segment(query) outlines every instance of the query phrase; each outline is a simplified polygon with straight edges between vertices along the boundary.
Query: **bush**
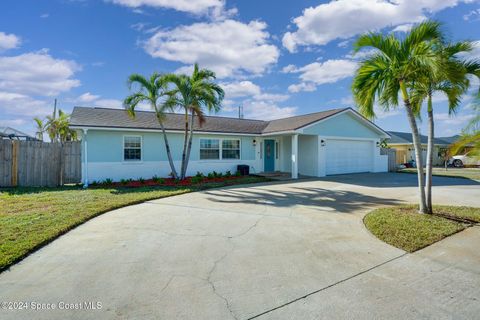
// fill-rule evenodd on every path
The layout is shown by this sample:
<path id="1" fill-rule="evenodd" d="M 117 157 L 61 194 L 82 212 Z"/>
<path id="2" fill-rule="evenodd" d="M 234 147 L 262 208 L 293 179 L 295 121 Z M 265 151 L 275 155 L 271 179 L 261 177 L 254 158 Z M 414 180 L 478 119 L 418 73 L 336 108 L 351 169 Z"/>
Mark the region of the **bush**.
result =
<path id="1" fill-rule="evenodd" d="M 237 177 L 240 176 L 241 176 L 241 172 L 237 170 L 235 174 Z"/>
<path id="2" fill-rule="evenodd" d="M 155 175 L 152 177 L 152 181 L 156 183 L 159 183 L 160 179 L 157 175 Z"/>
<path id="3" fill-rule="evenodd" d="M 137 180 L 142 184 L 146 183 L 145 182 L 145 179 L 141 177 Z"/>
<path id="4" fill-rule="evenodd" d="M 104 180 L 103 183 L 105 185 L 111 185 L 113 182 L 113 180 L 109 178 L 108 178 Z"/>
<path id="5" fill-rule="evenodd" d="M 125 179 L 121 179 L 120 182 L 122 185 L 126 185 L 128 182 L 129 181 Z"/>
<path id="6" fill-rule="evenodd" d="M 94 180 L 89 184 L 92 186 L 97 186 L 98 184 L 99 183 L 95 180 Z"/>
<path id="7" fill-rule="evenodd" d="M 208 178 L 211 179 L 215 177 L 214 173 L 208 173 Z"/>
<path id="8" fill-rule="evenodd" d="M 217 172 L 217 178 L 222 178 L 223 177 L 223 173 L 219 172 L 218 174 Z"/>
<path id="9" fill-rule="evenodd" d="M 197 172 L 195 176 L 195 177 L 199 178 L 203 178 L 204 176 L 204 174 L 198 171 Z"/>
<path id="10" fill-rule="evenodd" d="M 197 176 L 192 177 L 191 179 L 191 183 L 193 184 L 197 184 L 202 182 L 203 181 L 203 177 L 201 176 L 195 175 Z"/>
<path id="11" fill-rule="evenodd" d="M 226 177 L 231 177 L 232 176 L 231 171 L 227 170 L 229 171 L 226 171 L 225 176 Z"/>

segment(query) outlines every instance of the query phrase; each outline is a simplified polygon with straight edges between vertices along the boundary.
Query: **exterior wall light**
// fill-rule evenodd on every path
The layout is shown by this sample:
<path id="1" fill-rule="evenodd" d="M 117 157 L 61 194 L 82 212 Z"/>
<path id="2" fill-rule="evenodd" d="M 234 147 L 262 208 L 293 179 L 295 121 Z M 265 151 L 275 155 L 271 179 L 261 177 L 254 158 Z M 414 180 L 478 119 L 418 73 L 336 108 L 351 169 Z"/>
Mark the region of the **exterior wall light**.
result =
<path id="1" fill-rule="evenodd" d="M 378 140 L 376 143 L 377 148 L 378 147 L 380 147 L 380 142 Z"/>
<path id="2" fill-rule="evenodd" d="M 256 146 L 256 139 L 253 139 L 253 146 Z"/>
<path id="3" fill-rule="evenodd" d="M 322 139 L 321 141 L 321 145 L 322 147 L 326 145 L 325 140 Z"/>

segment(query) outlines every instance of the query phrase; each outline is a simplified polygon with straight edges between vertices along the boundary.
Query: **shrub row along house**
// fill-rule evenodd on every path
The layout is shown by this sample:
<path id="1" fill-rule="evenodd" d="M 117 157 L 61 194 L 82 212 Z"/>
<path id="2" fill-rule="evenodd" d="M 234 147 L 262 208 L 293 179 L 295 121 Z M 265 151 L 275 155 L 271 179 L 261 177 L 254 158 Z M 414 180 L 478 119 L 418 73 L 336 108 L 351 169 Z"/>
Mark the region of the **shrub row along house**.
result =
<path id="1" fill-rule="evenodd" d="M 193 175 L 199 172 L 206 174 L 213 171 L 222 172 L 237 170 L 237 165 L 248 165 L 251 173 L 280 171 L 290 173 L 293 179 L 301 175 L 321 177 L 325 175 L 364 172 L 387 172 L 387 156 L 380 154 L 380 141 L 390 135 L 349 107 L 269 121 L 207 116 L 202 126 L 196 126 L 193 140 L 191 158 L 186 175 Z M 130 117 L 125 110 L 115 109 L 75 107 L 71 116 L 71 128 L 77 130 L 82 142 L 82 174 L 84 183 L 110 178 L 116 181 L 123 179 L 149 178 L 153 176 L 166 177 L 171 173 L 160 128 L 155 115 L 147 111 L 138 111 L 135 118 Z M 184 121 L 184 115 L 171 113 L 166 115 L 164 122 L 175 163 L 180 164 L 182 152 Z"/>

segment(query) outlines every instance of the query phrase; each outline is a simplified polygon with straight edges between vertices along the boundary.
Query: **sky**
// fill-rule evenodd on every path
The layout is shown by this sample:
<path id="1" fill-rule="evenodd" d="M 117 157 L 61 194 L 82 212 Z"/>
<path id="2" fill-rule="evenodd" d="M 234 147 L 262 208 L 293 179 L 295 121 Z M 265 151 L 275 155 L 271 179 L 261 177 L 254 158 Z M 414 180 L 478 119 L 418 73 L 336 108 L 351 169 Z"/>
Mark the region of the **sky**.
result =
<path id="1" fill-rule="evenodd" d="M 394 33 L 400 37 L 414 24 L 427 19 L 437 19 L 450 41 L 473 40 L 476 48 L 466 58 L 480 58 L 480 0 L 349 0 L 327 1 L 298 0 L 294 1 L 237 0 L 2 0 L 0 4 L 0 126 L 10 126 L 30 134 L 35 132 L 33 117 L 44 117 L 52 112 L 54 99 L 58 99 L 58 107 L 68 113 L 76 106 L 121 108 L 123 99 L 129 94 L 127 79 L 132 72 L 148 75 L 155 71 L 163 73 L 190 73 L 194 63 L 214 71 L 226 94 L 220 116 L 237 116 L 239 104 L 243 106 L 244 117 L 267 120 L 343 107 L 355 107 L 350 90 L 352 77 L 359 62 L 369 51 L 352 54 L 352 43 L 360 34 L 370 31 Z M 479 83 L 474 81 L 471 92 L 463 98 L 461 106 L 454 117 L 449 115 L 445 97 L 436 94 L 434 101 L 436 136 L 448 136 L 459 133 L 475 112 L 471 107 L 473 90 L 478 90 Z M 385 130 L 410 132 L 404 108 L 400 107 L 387 112 L 378 108 L 375 122 Z M 426 133 L 426 120 L 419 122 L 421 133 Z"/>

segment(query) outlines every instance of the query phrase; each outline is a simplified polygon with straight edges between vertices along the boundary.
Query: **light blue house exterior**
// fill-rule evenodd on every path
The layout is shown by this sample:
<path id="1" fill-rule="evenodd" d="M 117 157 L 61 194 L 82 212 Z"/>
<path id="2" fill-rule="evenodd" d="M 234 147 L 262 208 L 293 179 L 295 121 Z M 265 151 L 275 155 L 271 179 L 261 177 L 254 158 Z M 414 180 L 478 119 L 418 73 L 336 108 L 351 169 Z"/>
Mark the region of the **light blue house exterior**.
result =
<path id="1" fill-rule="evenodd" d="M 362 172 L 380 172 L 387 171 L 387 157 L 380 154 L 379 144 L 381 140 L 389 137 L 387 133 L 351 109 L 347 108 L 332 110 L 306 115 L 270 121 L 264 121 L 217 117 L 207 117 L 204 125 L 195 129 L 187 175 L 193 175 L 199 172 L 206 174 L 213 171 L 235 173 L 238 165 L 249 165 L 251 173 L 278 171 L 291 173 L 292 178 L 296 178 L 300 175 L 321 177 L 326 175 Z M 71 128 L 76 129 L 82 141 L 82 176 L 85 183 L 103 180 L 109 178 L 115 181 L 122 179 L 150 178 L 155 175 L 161 177 L 168 177 L 171 171 L 167 158 L 164 139 L 154 115 L 148 112 L 141 113 L 134 119 L 128 117 L 124 110 L 112 109 L 76 107 L 72 113 Z M 180 168 L 183 145 L 183 116 L 172 114 L 167 116 L 165 125 L 172 154 L 177 170 Z"/>

